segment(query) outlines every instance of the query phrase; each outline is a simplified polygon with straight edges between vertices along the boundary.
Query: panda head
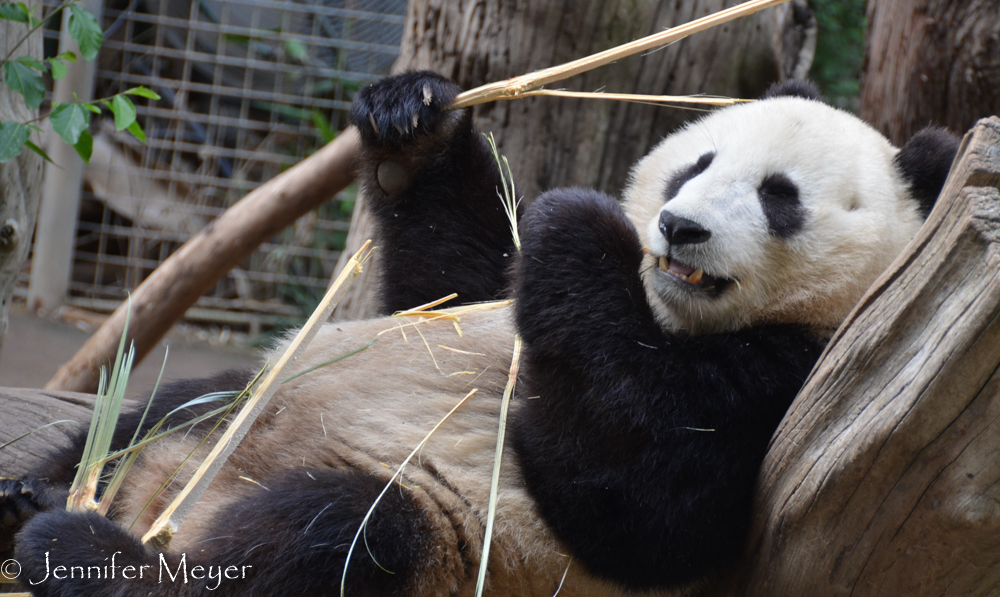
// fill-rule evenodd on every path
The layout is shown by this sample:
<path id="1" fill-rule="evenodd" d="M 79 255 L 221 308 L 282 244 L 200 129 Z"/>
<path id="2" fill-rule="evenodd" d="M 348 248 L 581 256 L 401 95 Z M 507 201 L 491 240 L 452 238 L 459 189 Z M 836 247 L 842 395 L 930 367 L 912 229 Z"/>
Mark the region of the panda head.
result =
<path id="1" fill-rule="evenodd" d="M 824 104 L 809 84 L 795 83 L 774 87 L 762 100 L 721 109 L 668 137 L 634 167 L 624 204 L 648 251 L 643 265 L 644 287 L 664 328 L 700 333 L 716 332 L 770 323 L 803 324 L 825 335 L 836 329 L 862 294 L 913 237 L 939 193 L 957 149 L 957 139 L 940 128 L 921 131 L 901 150 L 855 116 Z"/>

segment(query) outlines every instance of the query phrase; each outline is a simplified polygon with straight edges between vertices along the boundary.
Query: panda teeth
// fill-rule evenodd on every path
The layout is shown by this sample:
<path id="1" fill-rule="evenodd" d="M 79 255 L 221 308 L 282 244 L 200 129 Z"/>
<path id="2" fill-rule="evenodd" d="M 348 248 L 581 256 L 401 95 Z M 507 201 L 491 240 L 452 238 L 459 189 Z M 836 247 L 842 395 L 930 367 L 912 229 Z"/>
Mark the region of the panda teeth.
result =
<path id="1" fill-rule="evenodd" d="M 705 274 L 703 270 L 699 268 L 687 275 L 681 273 L 677 271 L 670 270 L 670 261 L 668 257 L 663 256 L 658 259 L 658 265 L 660 270 L 693 285 L 699 285 L 702 281 Z"/>

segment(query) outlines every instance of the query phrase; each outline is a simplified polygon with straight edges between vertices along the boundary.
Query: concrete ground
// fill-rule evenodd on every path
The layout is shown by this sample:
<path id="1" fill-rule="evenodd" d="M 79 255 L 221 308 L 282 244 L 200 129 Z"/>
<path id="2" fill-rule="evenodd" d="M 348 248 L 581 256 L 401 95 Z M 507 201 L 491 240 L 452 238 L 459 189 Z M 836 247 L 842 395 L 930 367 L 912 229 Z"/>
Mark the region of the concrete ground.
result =
<path id="1" fill-rule="evenodd" d="M 11 309 L 9 327 L 0 352 L 0 387 L 42 388 L 60 366 L 70 358 L 81 347 L 95 327 L 97 320 L 86 321 L 80 317 L 71 318 L 75 323 L 41 318 L 27 311 L 23 305 L 14 304 Z M 152 388 L 162 365 L 165 346 L 169 344 L 170 350 L 163 379 L 167 381 L 175 379 L 206 376 L 225 369 L 258 367 L 259 361 L 254 350 L 228 344 L 213 346 L 206 342 L 190 341 L 181 334 L 172 331 L 134 370 L 129 380 L 127 396 L 136 396 Z"/>

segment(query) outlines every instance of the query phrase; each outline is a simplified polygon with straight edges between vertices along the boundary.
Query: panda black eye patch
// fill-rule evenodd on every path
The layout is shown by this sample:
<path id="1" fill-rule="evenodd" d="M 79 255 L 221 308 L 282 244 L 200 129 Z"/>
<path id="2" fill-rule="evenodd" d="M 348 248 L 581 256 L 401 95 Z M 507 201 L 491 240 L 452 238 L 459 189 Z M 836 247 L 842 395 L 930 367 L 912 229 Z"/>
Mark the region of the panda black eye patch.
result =
<path id="1" fill-rule="evenodd" d="M 685 183 L 702 173 L 707 169 L 712 162 L 715 156 L 715 152 L 709 152 L 704 154 L 693 164 L 682 169 L 673 175 L 666 188 L 664 200 L 668 201 L 674 198 Z"/>
<path id="2" fill-rule="evenodd" d="M 771 174 L 764 178 L 758 189 L 758 193 L 764 213 L 768 223 L 770 233 L 780 238 L 789 238 L 801 229 L 805 221 L 805 213 L 799 198 L 799 192 L 797 187 L 785 174 Z"/>

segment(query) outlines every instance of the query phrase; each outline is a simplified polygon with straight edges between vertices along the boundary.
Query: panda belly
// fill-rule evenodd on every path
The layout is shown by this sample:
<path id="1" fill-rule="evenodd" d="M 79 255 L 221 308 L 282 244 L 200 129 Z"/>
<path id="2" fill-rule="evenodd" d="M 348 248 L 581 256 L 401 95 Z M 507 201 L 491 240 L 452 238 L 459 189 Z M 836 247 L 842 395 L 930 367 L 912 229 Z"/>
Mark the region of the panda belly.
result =
<path id="1" fill-rule="evenodd" d="M 354 470 L 388 481 L 414 448 L 441 422 L 406 468 L 401 481 L 433 530 L 433 546 L 420 578 L 413 579 L 413 594 L 473 594 L 483 539 L 502 394 L 507 381 L 513 344 L 513 330 L 509 308 L 463 315 L 458 322 L 462 335 L 450 319 L 416 323 L 411 317 L 328 324 L 320 331 L 289 376 L 376 341 L 369 349 L 285 383 L 173 538 L 170 548 L 173 552 L 197 553 L 210 538 L 202 535 L 215 518 L 237 501 L 250 499 L 276 475 L 297 470 Z M 579 564 L 575 565 L 539 514 L 525 486 L 517 457 L 508 439 L 501 470 L 499 498 L 490 556 L 489 584 L 492 594 L 553 595 L 569 566 L 561 595 L 615 595 L 617 589 L 588 575 Z M 176 435 L 151 446 L 127 477 L 116 506 L 115 518 L 127 526 L 138 520 L 131 532 L 144 534 L 159 511 L 180 491 L 212 445 L 197 446 L 201 438 Z M 180 466 L 180 471 L 168 490 L 146 507 L 157 489 Z M 445 420 L 441 421 L 472 389 L 478 390 Z M 513 399 L 509 416 L 514 417 L 525 397 Z M 275 363 L 284 346 L 267 356 Z"/>

